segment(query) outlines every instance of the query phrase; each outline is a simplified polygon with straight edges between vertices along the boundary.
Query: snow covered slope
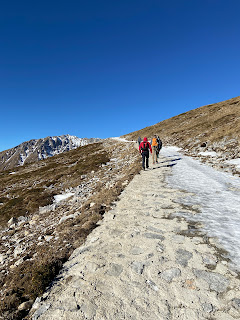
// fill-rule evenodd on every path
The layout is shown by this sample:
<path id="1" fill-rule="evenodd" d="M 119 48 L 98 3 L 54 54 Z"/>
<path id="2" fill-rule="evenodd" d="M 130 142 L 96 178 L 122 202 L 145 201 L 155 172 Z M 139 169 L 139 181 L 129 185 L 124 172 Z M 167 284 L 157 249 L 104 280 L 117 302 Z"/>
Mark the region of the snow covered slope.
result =
<path id="1" fill-rule="evenodd" d="M 183 204 L 186 208 L 194 206 L 199 209 L 195 214 L 189 213 L 186 209 L 176 213 L 177 216 L 182 216 L 189 221 L 198 221 L 202 223 L 203 229 L 209 237 L 217 238 L 220 245 L 228 252 L 228 256 L 234 264 L 234 268 L 240 269 L 240 221 L 239 217 L 240 199 L 240 177 L 235 177 L 228 173 L 218 171 L 190 157 L 185 156 L 179 152 L 179 149 L 175 147 L 164 147 L 160 153 L 167 158 L 169 162 L 172 162 L 172 174 L 167 177 L 168 184 L 175 189 L 185 190 L 189 195 L 184 198 L 180 198 L 179 202 Z"/>
<path id="2" fill-rule="evenodd" d="M 11 149 L 4 151 L 0 153 L 0 170 L 11 169 L 17 166 L 20 166 L 26 163 L 34 162 L 40 160 L 42 160 L 60 153 L 74 149 L 78 147 L 99 141 L 101 139 L 95 138 L 79 138 L 75 136 L 67 135 L 48 137 L 40 139 L 34 139 L 23 143 Z"/>

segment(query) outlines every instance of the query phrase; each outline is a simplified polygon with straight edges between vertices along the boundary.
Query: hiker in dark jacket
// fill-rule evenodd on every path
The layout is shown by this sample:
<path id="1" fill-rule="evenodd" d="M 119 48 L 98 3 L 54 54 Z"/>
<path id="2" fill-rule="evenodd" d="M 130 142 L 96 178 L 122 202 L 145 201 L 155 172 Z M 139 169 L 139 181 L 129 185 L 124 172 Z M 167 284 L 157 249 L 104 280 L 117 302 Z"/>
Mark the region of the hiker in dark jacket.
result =
<path id="1" fill-rule="evenodd" d="M 162 142 L 159 136 L 157 136 L 157 141 L 158 145 L 157 152 L 157 159 L 159 157 L 159 153 L 162 147 Z"/>
<path id="2" fill-rule="evenodd" d="M 138 141 L 138 145 L 140 145 L 142 141 L 141 137 L 139 135 Z"/>
<path id="3" fill-rule="evenodd" d="M 139 148 L 139 152 L 141 153 L 142 157 L 142 166 L 144 171 L 145 169 L 145 165 L 146 163 L 146 168 L 150 167 L 149 166 L 149 149 L 152 154 L 152 150 L 151 146 L 146 137 L 144 137 L 143 142 L 140 143 Z"/>

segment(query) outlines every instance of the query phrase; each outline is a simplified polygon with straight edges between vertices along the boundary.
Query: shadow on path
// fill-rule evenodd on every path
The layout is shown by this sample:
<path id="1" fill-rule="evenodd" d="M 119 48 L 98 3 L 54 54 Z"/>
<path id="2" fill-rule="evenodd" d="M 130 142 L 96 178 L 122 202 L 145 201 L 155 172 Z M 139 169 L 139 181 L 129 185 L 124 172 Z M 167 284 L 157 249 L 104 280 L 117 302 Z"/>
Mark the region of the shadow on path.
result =
<path id="1" fill-rule="evenodd" d="M 183 158 L 179 157 L 177 158 L 171 159 L 159 162 L 158 161 L 158 166 L 156 166 L 152 168 L 153 170 L 156 169 L 164 167 L 172 167 L 176 165 L 178 163 L 176 162 L 180 160 Z M 168 158 L 172 158 L 172 156 L 167 156 L 169 157 L 165 157 Z M 168 164 L 165 164 L 166 163 Z"/>

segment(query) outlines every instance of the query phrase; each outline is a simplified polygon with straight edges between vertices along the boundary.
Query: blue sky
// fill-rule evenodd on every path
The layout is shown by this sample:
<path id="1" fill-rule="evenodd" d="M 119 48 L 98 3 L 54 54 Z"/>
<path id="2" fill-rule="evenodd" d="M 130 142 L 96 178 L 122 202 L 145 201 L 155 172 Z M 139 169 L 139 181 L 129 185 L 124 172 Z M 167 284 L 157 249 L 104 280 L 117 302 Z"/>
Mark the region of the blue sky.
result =
<path id="1" fill-rule="evenodd" d="M 24 1 L 1 1 L 0 10 L 0 105 L 1 109 L 0 136 L 0 151 L 13 147 L 27 140 L 63 134 L 71 134 L 80 137 L 97 137 L 104 138 L 122 135 L 145 127 L 200 106 L 229 99 L 240 95 L 239 81 L 240 67 L 240 0 L 167 0 L 123 0 L 119 1 L 107 0 L 78 0 Z"/>

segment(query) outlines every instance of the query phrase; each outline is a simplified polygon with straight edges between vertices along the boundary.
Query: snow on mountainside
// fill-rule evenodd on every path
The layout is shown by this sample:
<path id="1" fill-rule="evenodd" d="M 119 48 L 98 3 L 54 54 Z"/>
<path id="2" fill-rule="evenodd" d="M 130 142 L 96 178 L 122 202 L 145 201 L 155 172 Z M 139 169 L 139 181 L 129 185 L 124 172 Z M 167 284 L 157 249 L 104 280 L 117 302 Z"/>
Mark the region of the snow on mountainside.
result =
<path id="1" fill-rule="evenodd" d="M 20 166 L 24 164 L 37 161 L 42 160 L 47 158 L 76 148 L 82 146 L 99 141 L 101 139 L 95 138 L 79 138 L 75 136 L 67 135 L 48 137 L 40 139 L 33 139 L 29 141 L 21 143 L 21 144 L 15 147 L 2 152 L 0 152 L 0 170 L 12 169 L 17 166 Z"/>

